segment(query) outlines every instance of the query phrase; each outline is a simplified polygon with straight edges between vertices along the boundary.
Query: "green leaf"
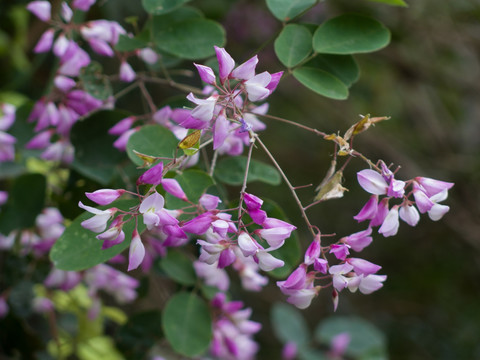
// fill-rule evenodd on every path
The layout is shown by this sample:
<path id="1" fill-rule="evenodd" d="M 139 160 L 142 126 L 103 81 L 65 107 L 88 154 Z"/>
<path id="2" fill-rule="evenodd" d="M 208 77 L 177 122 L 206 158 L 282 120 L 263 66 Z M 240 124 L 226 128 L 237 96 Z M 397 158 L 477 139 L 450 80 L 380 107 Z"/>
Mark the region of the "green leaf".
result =
<path id="1" fill-rule="evenodd" d="M 349 87 L 358 80 L 360 73 L 357 63 L 352 55 L 344 55 L 322 54 L 318 54 L 316 57 L 305 64 L 305 67 L 312 67 L 318 69 L 323 70 L 333 75 L 343 82 L 347 87 Z"/>
<path id="2" fill-rule="evenodd" d="M 13 184 L 13 186 L 9 193 L 8 201 L 2 208 L 0 215 L 0 233 L 7 235 L 14 229 L 26 229 L 34 226 L 36 217 L 44 209 L 46 189 L 46 179 L 43 175 L 37 174 L 26 174 L 17 178 Z"/>
<path id="3" fill-rule="evenodd" d="M 290 238 L 286 239 L 284 245 L 280 248 L 271 252 L 273 256 L 284 261 L 284 266 L 273 270 L 268 273 L 270 276 L 283 279 L 287 277 L 298 264 L 301 256 L 300 242 L 299 241 L 297 232 L 293 231 Z M 267 212 L 268 216 L 272 217 L 291 223 L 280 206 L 273 201 L 265 198 L 261 209 Z"/>
<path id="4" fill-rule="evenodd" d="M 149 13 L 153 15 L 159 15 L 168 13 L 178 8 L 191 0 L 142 0 L 142 4 L 145 10 Z"/>
<path id="5" fill-rule="evenodd" d="M 350 335 L 351 340 L 346 351 L 347 355 L 354 358 L 359 358 L 370 359 L 374 357 L 387 358 L 386 345 L 386 339 L 384 334 L 380 332 L 377 328 L 370 323 L 360 318 L 354 317 L 347 317 L 335 316 L 325 320 L 319 325 L 315 331 L 315 339 L 324 344 L 329 344 L 333 337 L 341 333 L 346 332 Z"/>
<path id="6" fill-rule="evenodd" d="M 408 5 L 405 1 L 401 0 L 370 0 L 370 1 L 382 3 L 389 5 L 395 6 L 408 7 Z"/>
<path id="7" fill-rule="evenodd" d="M 325 353 L 313 348 L 307 347 L 309 346 L 305 346 L 298 349 L 298 356 L 299 360 L 326 360 L 331 359 L 325 355 Z"/>
<path id="8" fill-rule="evenodd" d="M 118 51 L 124 51 L 129 52 L 147 47 L 148 47 L 148 37 L 147 39 L 137 36 L 136 36 L 132 38 L 128 36 L 121 34 L 120 33 L 119 38 L 117 43 L 114 48 Z"/>
<path id="9" fill-rule="evenodd" d="M 0 162 L 0 179 L 4 179 L 18 176 L 24 173 L 26 170 L 24 166 L 20 164 L 13 162 Z"/>
<path id="10" fill-rule="evenodd" d="M 267 0 L 267 5 L 269 9 L 275 17 L 281 21 L 288 21 L 295 17 L 314 5 L 316 2 L 316 0 Z"/>
<path id="11" fill-rule="evenodd" d="M 126 147 L 128 156 L 135 164 L 139 166 L 143 165 L 143 160 L 138 157 L 133 151 L 134 150 L 142 154 L 143 154 L 155 157 L 160 157 L 173 158 L 179 141 L 178 140 L 169 129 L 159 125 L 145 125 L 141 129 L 130 136 Z"/>
<path id="12" fill-rule="evenodd" d="M 104 262 L 119 254 L 130 245 L 132 233 L 134 229 L 135 223 L 133 220 L 124 225 L 125 239 L 123 242 L 108 249 L 102 250 L 102 241 L 96 238 L 97 234 L 81 226 L 81 222 L 95 215 L 88 212 L 84 212 L 74 220 L 65 230 L 61 237 L 55 243 L 50 253 L 50 258 L 56 267 L 63 270 L 72 271 L 80 271 L 94 266 Z M 100 209 L 115 207 L 125 211 L 138 204 L 138 199 L 131 199 L 129 200 L 120 200 L 113 203 L 109 206 L 100 207 Z M 140 234 L 145 228 L 143 221 L 139 221 L 138 228 Z"/>
<path id="13" fill-rule="evenodd" d="M 205 192 L 210 186 L 214 184 L 213 179 L 206 173 L 200 170 L 195 170 L 191 169 L 183 172 L 182 174 L 175 176 L 175 178 L 178 182 L 184 191 L 188 199 L 194 203 L 197 203 L 199 199 Z M 172 209 L 176 209 L 184 207 L 186 204 L 183 200 L 179 199 L 168 193 L 166 195 L 166 204 L 167 208 Z"/>
<path id="14" fill-rule="evenodd" d="M 195 294 L 182 292 L 173 296 L 168 302 L 164 310 L 162 320 L 162 325 L 167 339 L 175 351 L 185 356 L 190 357 L 200 355 L 207 350 L 212 338 L 212 322 L 209 309 L 205 302 Z"/>
<path id="15" fill-rule="evenodd" d="M 80 76 L 79 76 L 85 90 L 91 95 L 96 98 L 101 100 L 105 100 L 112 96 L 112 90 L 110 82 L 108 79 L 108 77 L 103 74 L 103 70 L 101 64 L 97 62 L 91 62 L 88 66 L 82 69 Z"/>
<path id="16" fill-rule="evenodd" d="M 338 78 L 323 70 L 307 67 L 301 67 L 293 70 L 293 76 L 306 87 L 315 92 L 326 97 L 338 100 L 342 100 L 347 99 L 349 94 L 347 86 L 341 81 Z"/>
<path id="17" fill-rule="evenodd" d="M 149 350 L 162 336 L 161 319 L 161 313 L 155 309 L 143 312 L 134 314 L 128 318 L 128 322 L 119 328 L 115 336 L 115 340 L 118 348 L 128 360 L 133 360 L 142 359 Z"/>
<path id="18" fill-rule="evenodd" d="M 221 46 L 225 45 L 225 32 L 222 26 L 217 22 L 198 17 L 176 22 L 170 20 L 170 25 L 166 27 L 162 20 L 163 16 L 153 18 L 153 39 L 158 48 L 166 52 L 184 59 L 199 59 L 208 57 L 214 54 L 214 45 Z"/>
<path id="19" fill-rule="evenodd" d="M 362 53 L 376 51 L 388 45 L 390 38 L 390 32 L 383 24 L 371 18 L 365 16 L 353 14 L 346 14 L 328 20 L 318 27 L 313 37 L 313 47 L 315 51 L 319 53 L 338 54 L 345 54 Z"/>
<path id="20" fill-rule="evenodd" d="M 287 67 L 292 67 L 298 64 L 310 54 L 312 50 L 312 36 L 309 30 L 304 26 L 295 24 L 291 24 L 284 27 L 284 28 L 275 41 L 274 46 L 275 52 L 280 61 Z"/>
<path id="21" fill-rule="evenodd" d="M 196 281 L 196 274 L 194 269 L 192 260 L 180 251 L 173 250 L 169 250 L 166 257 L 162 258 L 159 263 L 160 268 L 173 280 L 181 284 L 186 285 L 194 285 Z"/>
<path id="22" fill-rule="evenodd" d="M 284 343 L 293 342 L 300 346 L 308 343 L 311 336 L 307 324 L 300 311 L 291 305 L 283 303 L 275 303 L 271 312 L 271 319 L 272 327 L 278 339 L 279 339 Z"/>
<path id="23" fill-rule="evenodd" d="M 219 161 L 215 169 L 215 175 L 220 181 L 229 185 L 239 185 L 243 184 L 247 161 L 247 157 L 243 156 L 238 156 L 234 157 L 226 157 Z M 281 182 L 281 178 L 279 172 L 272 166 L 251 158 L 247 182 L 260 181 L 272 185 L 279 185 Z"/>
<path id="24" fill-rule="evenodd" d="M 113 144 L 116 139 L 114 136 L 108 134 L 108 130 L 118 122 L 128 116 L 127 112 L 116 110 L 103 110 L 95 113 L 82 121 L 77 122 L 73 127 L 71 133 L 71 141 L 75 149 L 75 159 L 71 166 L 81 174 L 104 185 L 108 185 L 115 176 L 117 171 L 118 164 L 126 159 L 125 154 L 116 149 Z"/>

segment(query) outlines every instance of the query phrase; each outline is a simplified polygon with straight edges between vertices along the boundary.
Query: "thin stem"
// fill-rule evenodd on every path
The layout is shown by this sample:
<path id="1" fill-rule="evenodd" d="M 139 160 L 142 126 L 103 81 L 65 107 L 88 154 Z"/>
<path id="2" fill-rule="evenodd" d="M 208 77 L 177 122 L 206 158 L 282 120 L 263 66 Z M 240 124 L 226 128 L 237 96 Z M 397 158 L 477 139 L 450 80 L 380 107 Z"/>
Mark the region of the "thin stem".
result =
<path id="1" fill-rule="evenodd" d="M 215 150 L 213 155 L 210 167 L 209 174 L 212 178 L 215 168 L 218 156 L 218 152 L 219 151 Z"/>
<path id="2" fill-rule="evenodd" d="M 310 222 L 303 206 L 301 202 L 296 193 L 295 188 L 291 184 L 289 180 L 279 165 L 274 157 L 268 149 L 263 143 L 257 135 L 255 135 L 255 138 L 266 153 L 277 169 L 280 173 L 283 179 L 289 188 L 301 212 L 303 218 L 307 225 L 310 232 L 315 236 L 315 232 Z"/>
<path id="3" fill-rule="evenodd" d="M 204 95 L 201 90 L 195 87 L 190 86 L 182 84 L 180 84 L 171 79 L 155 78 L 148 77 L 144 76 L 137 77 L 145 82 L 158 83 L 158 84 L 167 85 L 178 89 L 187 92 L 191 92 L 198 95 Z"/>
<path id="4" fill-rule="evenodd" d="M 144 82 L 139 80 L 138 85 L 149 106 L 151 111 L 154 112 L 158 111 L 157 110 L 157 108 L 154 103 L 152 98 L 145 86 Z"/>
<path id="5" fill-rule="evenodd" d="M 280 121 L 303 129 L 314 133 L 318 135 L 323 137 L 327 136 L 327 134 L 323 132 L 318 130 L 299 123 L 289 120 L 275 116 L 266 114 L 253 114 L 251 115 L 259 116 L 274 120 Z"/>
<path id="6" fill-rule="evenodd" d="M 244 195 L 245 191 L 247 187 L 247 182 L 249 170 L 250 163 L 255 140 L 259 140 L 257 136 L 251 130 L 249 133 L 251 141 L 247 157 L 247 160 L 245 172 L 242 187 L 240 193 L 240 197 L 238 211 L 238 215 L 239 225 L 242 215 L 242 207 Z"/>
<path id="7" fill-rule="evenodd" d="M 127 94 L 138 86 L 138 84 L 139 83 L 135 82 L 133 83 L 121 90 L 116 94 L 114 96 L 115 99 L 118 99 Z"/>

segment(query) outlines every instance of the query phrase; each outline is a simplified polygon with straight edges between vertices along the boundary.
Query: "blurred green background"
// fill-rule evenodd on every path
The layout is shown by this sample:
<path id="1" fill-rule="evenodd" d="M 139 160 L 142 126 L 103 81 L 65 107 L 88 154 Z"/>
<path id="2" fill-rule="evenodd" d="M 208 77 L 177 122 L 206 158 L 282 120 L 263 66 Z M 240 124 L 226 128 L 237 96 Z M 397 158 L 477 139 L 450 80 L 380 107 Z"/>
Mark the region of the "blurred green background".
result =
<path id="1" fill-rule="evenodd" d="M 379 52 L 355 56 L 361 70 L 360 80 L 352 87 L 349 99 L 345 101 L 328 100 L 312 93 L 288 76 L 270 99 L 270 113 L 311 126 L 326 132 L 343 132 L 359 119 L 358 114 L 387 115 L 391 120 L 383 122 L 357 138 L 355 147 L 372 160 L 379 159 L 402 166 L 397 177 L 406 179 L 422 175 L 456 183 L 446 202 L 452 209 L 439 223 L 423 217 L 416 229 L 402 223 L 398 235 L 392 239 L 375 235 L 373 244 L 361 256 L 384 267 L 380 273 L 389 275 L 384 288 L 371 295 L 341 293 L 338 315 L 359 315 L 372 322 L 387 335 L 390 359 L 480 359 L 480 150 L 480 0 L 437 1 L 433 0 L 409 0 L 409 8 L 398 8 L 364 0 L 320 2 L 302 21 L 316 23 L 345 12 L 356 12 L 374 16 L 392 31 L 392 44 Z M 45 26 L 20 8 L 28 1 L 0 1 L 0 101 L 6 101 L 21 94 L 36 100 L 45 91 L 52 59 L 49 55 L 33 56 L 31 50 Z M 259 49 L 259 70 L 277 71 L 282 69 L 273 52 L 272 39 L 282 27 L 266 9 L 264 1 L 197 0 L 190 3 L 222 23 L 227 31 L 227 49 L 238 62 L 246 60 Z M 285 124 L 269 122 L 269 127 L 262 137 L 276 157 L 294 185 L 318 184 L 327 170 L 333 150 L 330 144 L 315 136 Z M 356 183 L 356 171 L 365 167 L 364 162 L 353 160 L 345 172 L 345 185 L 349 190 L 343 199 L 326 202 L 311 209 L 308 214 L 324 233 L 337 233 L 340 237 L 364 229 L 364 224 L 356 224 L 352 218 L 369 198 Z M 271 303 L 285 298 L 272 283 L 266 292 L 248 295 L 247 304 L 266 311 L 255 311 L 253 318 L 267 325 L 257 338 L 264 346 L 258 358 L 271 359 L 279 345 L 268 326 Z M 282 205 L 292 222 L 298 224 L 304 248 L 311 242 L 310 235 L 301 229 L 302 219 L 286 187 L 268 187 L 252 183 L 247 191 L 270 198 Z M 90 16 L 96 18 L 104 16 L 124 23 L 125 17 L 141 13 L 140 2 L 125 0 L 101 1 Z M 312 329 L 333 311 L 329 291 L 318 297 L 304 314 Z M 306 204 L 314 198 L 312 187 L 298 192 Z M 164 88 L 155 95 L 159 103 L 167 96 L 179 93 Z M 141 112 L 137 104 L 124 103 L 124 107 Z M 254 157 L 265 158 L 260 150 L 254 150 Z"/>

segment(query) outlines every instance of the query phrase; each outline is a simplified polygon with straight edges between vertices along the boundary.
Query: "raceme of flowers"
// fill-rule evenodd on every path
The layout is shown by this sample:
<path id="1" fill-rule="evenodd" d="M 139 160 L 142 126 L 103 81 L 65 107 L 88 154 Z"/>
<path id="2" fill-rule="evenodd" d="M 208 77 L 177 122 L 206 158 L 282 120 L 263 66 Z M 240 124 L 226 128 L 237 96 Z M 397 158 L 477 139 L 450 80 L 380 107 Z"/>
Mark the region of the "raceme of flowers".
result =
<path id="1" fill-rule="evenodd" d="M 435 221 L 439 220 L 449 209 L 448 205 L 439 204 L 448 197 L 448 190 L 455 184 L 423 177 L 417 177 L 408 181 L 397 180 L 394 173 L 386 166 L 384 162 L 380 160 L 380 167 L 375 170 L 367 169 L 358 172 L 357 176 L 360 186 L 366 191 L 372 195 L 365 205 L 354 218 L 359 222 L 368 222 L 367 229 L 343 237 L 335 243 L 322 247 L 320 233 L 316 236 L 306 251 L 303 263 L 298 266 L 286 280 L 277 282 L 282 292 L 288 296 L 287 301 L 302 309 L 308 307 L 322 288 L 333 286 L 332 298 L 335 310 L 338 305 L 338 293 L 347 288 L 352 292 L 359 291 L 364 294 L 369 294 L 381 288 L 387 276 L 376 274 L 382 267 L 364 259 L 350 256 L 350 251 L 360 252 L 373 241 L 372 234 L 374 228 L 379 226 L 378 233 L 386 237 L 396 235 L 400 224 L 399 219 L 411 226 L 416 226 L 420 219 L 420 213 L 427 213 L 430 218 Z M 331 265 L 327 259 L 327 254 L 332 254 L 334 260 L 339 260 L 339 264 Z M 397 205 L 390 203 L 398 199 Z M 318 284 L 319 279 L 323 284 Z"/>

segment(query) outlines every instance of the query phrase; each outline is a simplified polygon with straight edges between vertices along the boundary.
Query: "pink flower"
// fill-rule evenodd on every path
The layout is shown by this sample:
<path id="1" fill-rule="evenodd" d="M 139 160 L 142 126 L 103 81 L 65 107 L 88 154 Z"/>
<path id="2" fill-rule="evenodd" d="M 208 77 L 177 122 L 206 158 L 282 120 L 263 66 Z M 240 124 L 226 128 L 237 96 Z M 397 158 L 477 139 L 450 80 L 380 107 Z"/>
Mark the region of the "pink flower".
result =
<path id="1" fill-rule="evenodd" d="M 210 67 L 194 63 L 194 65 L 197 69 L 199 73 L 201 79 L 208 84 L 215 85 L 216 83 L 216 79 L 215 75 L 213 71 Z"/>
<path id="2" fill-rule="evenodd" d="M 87 11 L 88 11 L 91 6 L 97 1 L 95 0 L 74 0 L 72 6 L 76 9 L 78 9 L 86 12 Z"/>
<path id="3" fill-rule="evenodd" d="M 345 259 L 349 254 L 349 250 L 350 246 L 346 244 L 332 244 L 329 253 L 333 253 L 337 259 L 341 260 L 345 260 Z"/>
<path id="4" fill-rule="evenodd" d="M 274 270 L 276 268 L 283 267 L 285 262 L 281 260 L 276 258 L 265 250 L 259 250 L 256 254 L 255 256 L 258 261 L 259 266 L 262 270 L 267 272 L 270 271 Z"/>
<path id="5" fill-rule="evenodd" d="M 49 1 L 31 1 L 26 7 L 27 9 L 41 20 L 45 22 L 49 21 L 51 18 L 51 5 Z"/>
<path id="6" fill-rule="evenodd" d="M 146 226 L 150 230 L 160 224 L 160 217 L 157 212 L 164 208 L 164 200 L 163 196 L 159 194 L 156 191 L 144 199 L 140 205 L 139 210 L 140 213 L 143 214 L 143 219 Z"/>
<path id="7" fill-rule="evenodd" d="M 258 74 L 245 82 L 245 87 L 248 95 L 248 99 L 253 102 L 263 100 L 270 95 L 270 91 L 267 87 L 269 83 L 270 83 L 272 79 L 271 75 L 267 71 L 262 73 Z"/>
<path id="8" fill-rule="evenodd" d="M 128 271 L 135 269 L 141 264 L 145 256 L 145 248 L 138 233 L 136 228 L 133 233 L 129 251 L 129 258 Z"/>
<path id="9" fill-rule="evenodd" d="M 162 180 L 163 166 L 163 162 L 159 162 L 159 163 L 155 165 L 140 176 L 137 181 L 137 185 L 144 184 L 151 184 L 156 186 L 156 185 L 160 184 Z"/>
<path id="10" fill-rule="evenodd" d="M 453 188 L 454 183 L 446 182 L 429 178 L 423 177 L 416 177 L 414 180 L 419 184 L 421 185 L 428 197 L 434 196 L 435 195 L 445 190 L 449 190 L 452 186 Z"/>
<path id="11" fill-rule="evenodd" d="M 132 67 L 125 61 L 122 61 L 120 68 L 120 71 L 119 76 L 120 80 L 125 82 L 129 82 L 133 81 L 136 77 L 136 74 Z"/>
<path id="12" fill-rule="evenodd" d="M 355 251 L 360 252 L 372 242 L 372 237 L 370 236 L 372 232 L 372 228 L 370 226 L 368 229 L 352 234 L 344 238 L 344 242 L 348 244 Z"/>
<path id="13" fill-rule="evenodd" d="M 233 70 L 230 75 L 233 78 L 241 80 L 248 80 L 254 77 L 255 75 L 255 69 L 258 62 L 258 58 L 256 54 L 255 56 L 243 63 Z"/>
<path id="14" fill-rule="evenodd" d="M 217 208 L 219 203 L 221 203 L 221 201 L 219 197 L 212 195 L 208 194 L 204 194 L 200 197 L 199 202 L 199 204 L 204 207 L 207 211 L 212 210 Z"/>
<path id="15" fill-rule="evenodd" d="M 398 206 L 393 206 L 391 210 L 388 213 L 384 220 L 382 225 L 379 229 L 378 232 L 382 234 L 386 237 L 393 236 L 397 234 L 399 226 L 399 213 Z"/>
<path id="16" fill-rule="evenodd" d="M 377 172 L 368 168 L 357 173 L 357 178 L 359 183 L 364 190 L 372 194 L 379 195 L 383 195 L 387 193 L 388 185 L 383 176 Z"/>
<path id="17" fill-rule="evenodd" d="M 86 195 L 90 200 L 100 205 L 107 205 L 111 203 L 116 200 L 125 193 L 125 190 L 121 189 L 116 190 L 110 189 L 102 189 L 91 193 L 87 192 Z"/>
<path id="18" fill-rule="evenodd" d="M 191 112 L 192 117 L 203 122 L 207 122 L 212 120 L 217 99 L 217 96 L 211 96 L 206 99 L 199 99 L 194 96 L 193 93 L 189 93 L 186 98 L 197 105 Z"/>
<path id="19" fill-rule="evenodd" d="M 220 48 L 216 46 L 215 45 L 215 50 L 219 66 L 219 72 L 221 84 L 224 84 L 225 81 L 229 76 L 233 69 L 235 65 L 235 62 L 231 56 L 226 52 L 224 48 Z"/>
<path id="20" fill-rule="evenodd" d="M 304 256 L 304 263 L 308 265 L 310 265 L 314 263 L 316 258 L 317 259 L 320 255 L 321 251 L 320 235 L 316 235 L 314 239 L 307 249 Z"/>
<path id="21" fill-rule="evenodd" d="M 378 201 L 378 196 L 373 194 L 364 206 L 356 216 L 353 218 L 359 222 L 360 222 L 373 219 L 375 216 L 377 211 Z"/>
<path id="22" fill-rule="evenodd" d="M 82 227 L 83 227 L 97 233 L 103 232 L 106 228 L 108 220 L 115 214 L 118 209 L 112 208 L 105 210 L 101 210 L 85 205 L 81 202 L 78 203 L 79 207 L 95 215 L 93 217 L 86 220 L 81 223 Z"/>
<path id="23" fill-rule="evenodd" d="M 348 258 L 345 262 L 353 266 L 353 269 L 357 275 L 365 275 L 365 276 L 376 273 L 377 271 L 381 269 L 381 266 L 372 263 L 366 260 L 358 258 Z"/>
<path id="24" fill-rule="evenodd" d="M 405 204 L 400 207 L 399 212 L 399 217 L 404 221 L 411 226 L 415 226 L 419 223 L 420 217 L 419 213 L 415 207 L 411 205 L 410 205 Z"/>
<path id="25" fill-rule="evenodd" d="M 170 178 L 164 178 L 161 183 L 165 191 L 178 198 L 184 201 L 188 201 L 188 199 L 185 193 L 180 185 L 177 180 Z"/>
<path id="26" fill-rule="evenodd" d="M 54 29 L 47 29 L 42 35 L 33 50 L 33 52 L 37 53 L 41 53 L 49 51 L 52 46 L 54 37 Z"/>

